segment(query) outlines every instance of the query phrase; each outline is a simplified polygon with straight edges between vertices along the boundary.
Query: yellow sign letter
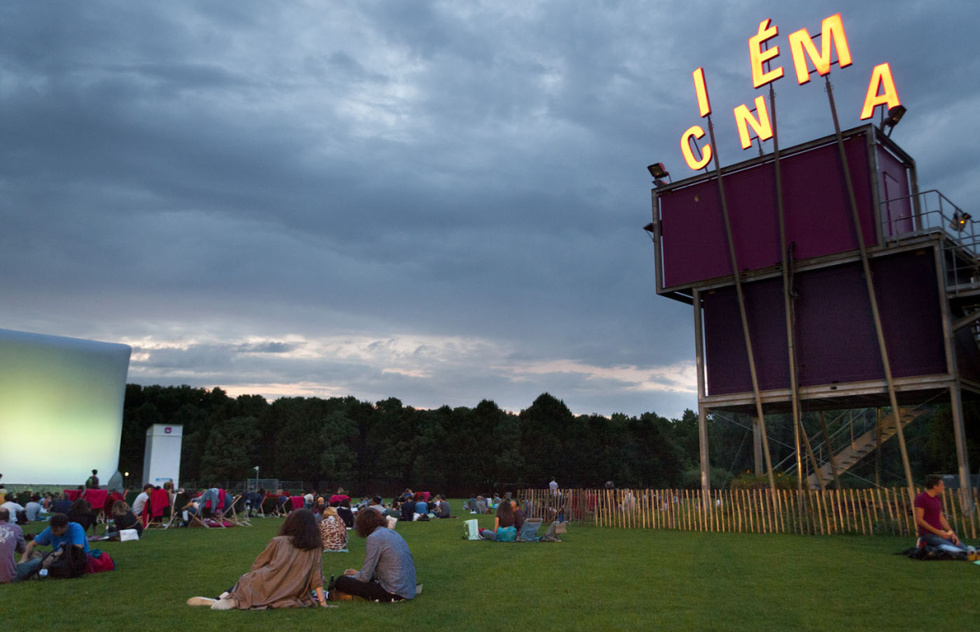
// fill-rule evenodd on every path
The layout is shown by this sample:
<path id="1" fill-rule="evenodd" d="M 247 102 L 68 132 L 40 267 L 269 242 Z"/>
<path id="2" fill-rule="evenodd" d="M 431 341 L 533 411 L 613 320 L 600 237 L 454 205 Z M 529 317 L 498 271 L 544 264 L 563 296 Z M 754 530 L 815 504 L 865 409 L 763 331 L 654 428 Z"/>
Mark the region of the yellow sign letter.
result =
<path id="1" fill-rule="evenodd" d="M 757 136 L 762 140 L 767 140 L 773 137 L 773 133 L 771 123 L 768 113 L 765 100 L 761 95 L 755 99 L 755 104 L 759 119 L 757 120 L 752 116 L 750 110 L 744 104 L 735 108 L 734 113 L 741 143 L 742 149 L 748 149 L 751 145 L 751 139 L 748 132 L 748 127 L 750 124 Z"/>
<path id="2" fill-rule="evenodd" d="M 681 138 L 680 144 L 682 153 L 687 164 L 692 170 L 699 170 L 705 167 L 711 159 L 712 155 L 711 144 L 706 144 L 702 152 L 702 158 L 699 162 L 694 156 L 691 147 L 691 138 L 698 139 L 702 138 L 705 134 L 704 130 L 700 126 L 696 125 L 685 131 Z"/>
<path id="3" fill-rule="evenodd" d="M 865 120 L 872 117 L 875 108 L 879 105 L 885 104 L 889 109 L 900 104 L 900 102 L 888 63 L 877 65 L 873 70 L 860 119 Z M 883 88 L 883 92 L 879 95 L 879 90 Z"/>
<path id="4" fill-rule="evenodd" d="M 829 73 L 831 62 L 831 49 L 832 45 L 836 47 L 839 66 L 843 68 L 851 65 L 852 61 L 842 22 L 841 13 L 823 19 L 821 27 L 821 52 L 818 54 L 815 46 L 805 28 L 790 34 L 789 40 L 799 85 L 807 84 L 810 80 L 805 54 L 809 56 L 819 74 L 823 76 Z"/>
<path id="5" fill-rule="evenodd" d="M 760 48 L 762 43 L 778 35 L 778 27 L 774 25 L 769 27 L 771 20 L 767 18 L 759 24 L 758 34 L 748 40 L 753 83 L 754 88 L 758 88 L 782 77 L 784 73 L 782 66 L 764 73 L 763 64 L 779 55 L 779 47 L 775 46 L 764 51 Z"/>
<path id="6" fill-rule="evenodd" d="M 702 118 L 710 114 L 711 112 L 710 102 L 708 97 L 703 67 L 699 67 L 693 72 L 693 76 L 699 108 L 699 113 Z"/>

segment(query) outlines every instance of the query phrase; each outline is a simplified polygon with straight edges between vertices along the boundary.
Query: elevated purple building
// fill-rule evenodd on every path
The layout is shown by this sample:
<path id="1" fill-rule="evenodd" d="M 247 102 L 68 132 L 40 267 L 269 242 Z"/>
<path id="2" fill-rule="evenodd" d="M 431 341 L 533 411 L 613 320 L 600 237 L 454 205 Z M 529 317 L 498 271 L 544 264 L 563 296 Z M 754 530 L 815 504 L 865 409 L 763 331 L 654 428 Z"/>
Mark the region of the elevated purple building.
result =
<path id="1" fill-rule="evenodd" d="M 708 410 L 750 413 L 763 430 L 766 413 L 793 413 L 800 436 L 796 448 L 796 465 L 814 487 L 826 484 L 894 434 L 900 438 L 905 455 L 902 427 L 915 417 L 915 408 L 925 402 L 945 401 L 951 403 L 961 486 L 969 487 L 969 467 L 964 436 L 963 398 L 980 398 L 980 237 L 971 218 L 936 191 L 918 191 L 914 160 L 874 126 L 867 125 L 768 155 L 720 169 L 721 183 L 716 171 L 653 188 L 653 221 L 647 228 L 655 239 L 657 293 L 694 306 L 702 443 L 703 480 L 707 487 L 707 452 L 704 418 Z M 832 441 L 826 429 L 806 428 L 800 414 L 863 408 L 888 410 L 866 429 L 843 444 Z"/>

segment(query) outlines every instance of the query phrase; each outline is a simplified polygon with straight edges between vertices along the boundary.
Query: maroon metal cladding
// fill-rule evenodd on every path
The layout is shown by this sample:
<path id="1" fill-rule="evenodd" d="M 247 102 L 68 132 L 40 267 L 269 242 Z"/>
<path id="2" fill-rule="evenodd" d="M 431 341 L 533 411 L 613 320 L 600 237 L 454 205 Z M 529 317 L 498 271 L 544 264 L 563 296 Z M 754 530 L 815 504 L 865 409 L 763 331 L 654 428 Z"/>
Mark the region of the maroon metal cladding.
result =
<path id="1" fill-rule="evenodd" d="M 830 144 L 787 155 L 781 162 L 787 235 L 787 243 L 794 241 L 798 260 L 855 250 L 857 244 L 837 146 Z M 710 178 L 689 186 L 667 190 L 658 195 L 665 287 L 688 287 L 710 279 L 731 275 L 731 267 L 716 179 Z M 724 183 L 739 267 L 743 270 L 758 270 L 776 265 L 781 262 L 772 160 L 725 174 Z M 872 190 L 874 179 L 870 175 L 866 132 L 845 140 L 845 146 L 866 245 L 876 244 L 875 217 Z"/>
<path id="2" fill-rule="evenodd" d="M 861 266 L 856 262 L 796 274 L 796 337 L 800 387 L 884 379 L 883 371 Z M 895 378 L 946 373 L 940 298 L 932 250 L 909 252 L 874 259 L 872 265 L 881 320 Z M 709 396 L 752 392 L 734 288 L 728 287 L 704 293 L 704 330 Z M 790 387 L 781 278 L 743 284 L 761 391 Z"/>

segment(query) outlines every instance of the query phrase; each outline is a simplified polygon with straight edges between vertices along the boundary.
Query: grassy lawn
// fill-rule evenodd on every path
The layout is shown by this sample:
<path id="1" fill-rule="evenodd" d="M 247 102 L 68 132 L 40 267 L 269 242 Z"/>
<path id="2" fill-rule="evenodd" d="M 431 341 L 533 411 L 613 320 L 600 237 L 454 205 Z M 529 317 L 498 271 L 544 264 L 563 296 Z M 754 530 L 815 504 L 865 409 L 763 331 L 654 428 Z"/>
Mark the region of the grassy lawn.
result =
<path id="1" fill-rule="evenodd" d="M 424 592 L 412 602 L 389 605 L 341 601 L 339 608 L 250 612 L 217 612 L 185 606 L 188 596 L 214 596 L 231 586 L 280 527 L 282 519 L 254 519 L 254 527 L 221 530 L 181 529 L 148 532 L 140 543 L 99 543 L 117 561 L 117 571 L 75 579 L 33 581 L 1 587 L 3 620 L 12 627 L 71 630 L 323 630 L 332 625 L 339 629 L 512 630 L 516 628 L 575 630 L 967 630 L 979 626 L 980 566 L 963 562 L 918 562 L 892 554 L 911 545 L 909 540 L 886 537 L 806 537 L 605 529 L 572 526 L 561 543 L 513 544 L 461 540 L 462 519 L 397 525 L 412 550 Z M 363 562 L 364 542 L 352 534 L 349 554 L 323 554 L 323 570 L 327 579 Z M 492 526 L 492 516 L 482 516 L 480 526 Z"/>

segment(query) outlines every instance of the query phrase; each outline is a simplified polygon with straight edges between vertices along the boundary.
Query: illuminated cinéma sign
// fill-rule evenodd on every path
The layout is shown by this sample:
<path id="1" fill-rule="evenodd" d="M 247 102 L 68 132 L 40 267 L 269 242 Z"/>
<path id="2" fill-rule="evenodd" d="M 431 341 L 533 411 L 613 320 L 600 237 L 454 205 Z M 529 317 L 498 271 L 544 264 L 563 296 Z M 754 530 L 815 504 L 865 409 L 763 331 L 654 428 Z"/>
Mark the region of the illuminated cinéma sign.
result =
<path id="1" fill-rule="evenodd" d="M 803 85 L 810 81 L 809 61 L 820 76 L 829 74 L 832 61 L 832 52 L 836 49 L 838 64 L 842 68 L 852 65 L 852 60 L 840 13 L 822 20 L 819 51 L 805 28 L 790 34 L 788 38 L 798 84 Z M 773 67 L 773 63 L 780 55 L 779 45 L 763 49 L 762 45 L 778 35 L 778 27 L 765 18 L 759 25 L 758 33 L 748 40 L 753 85 L 755 89 L 770 84 L 784 76 L 783 66 Z M 876 107 L 884 105 L 890 108 L 900 104 L 889 65 L 884 63 L 874 66 L 860 117 L 861 121 L 871 118 Z M 759 96 L 754 101 L 756 117 L 745 103 L 733 109 L 742 149 L 751 147 L 750 126 L 760 140 L 767 140 L 773 137 L 772 125 L 764 96 Z M 690 168 L 696 170 L 704 168 L 714 156 L 709 142 L 701 151 L 701 158 L 697 160 L 692 150 L 692 139 L 701 139 L 705 134 L 704 128 L 695 124 L 682 134 L 680 144 L 685 161 Z M 711 111 L 703 68 L 699 68 L 692 73 L 701 118 L 709 116 Z"/>

